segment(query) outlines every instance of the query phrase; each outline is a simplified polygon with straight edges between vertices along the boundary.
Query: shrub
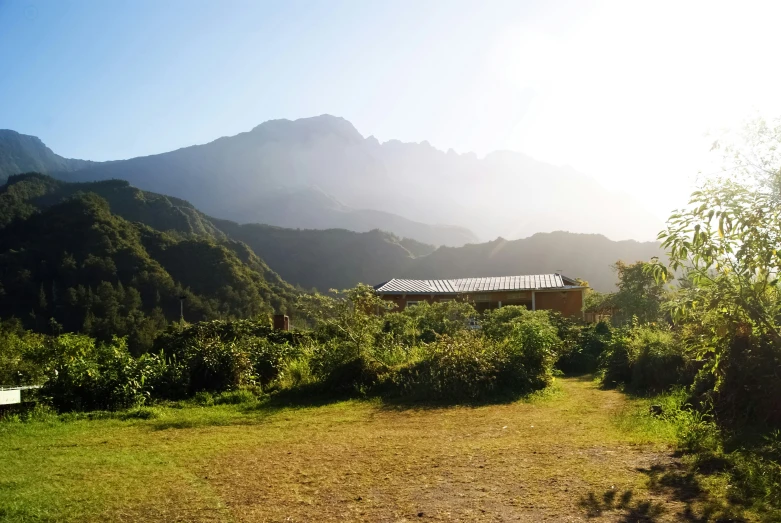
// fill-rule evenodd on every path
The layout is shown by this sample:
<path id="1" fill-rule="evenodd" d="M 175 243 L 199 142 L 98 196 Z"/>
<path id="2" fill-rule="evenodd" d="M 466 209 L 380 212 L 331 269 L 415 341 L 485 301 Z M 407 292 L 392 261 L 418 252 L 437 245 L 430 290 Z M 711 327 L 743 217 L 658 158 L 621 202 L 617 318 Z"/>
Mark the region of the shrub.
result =
<path id="1" fill-rule="evenodd" d="M 476 332 L 466 331 L 454 337 L 443 336 L 420 352 L 420 360 L 411 362 L 397 370 L 391 379 L 395 386 L 397 394 L 423 399 L 458 401 L 484 400 L 492 397 L 515 396 L 537 390 L 547 385 L 552 377 L 552 364 L 555 358 L 554 349 L 559 340 L 552 325 L 534 322 L 518 322 L 506 341 L 500 342 L 485 338 Z"/>
<path id="2" fill-rule="evenodd" d="M 20 322 L 9 321 L 0 323 L 0 384 L 7 386 L 32 385 L 41 384 L 45 378 L 45 369 L 50 363 L 50 355 L 46 348 L 46 336 L 23 330 Z"/>
<path id="3" fill-rule="evenodd" d="M 732 495 L 745 505 L 755 500 L 764 510 L 771 507 L 777 509 L 781 508 L 781 432 L 775 431 L 765 435 L 762 443 L 755 447 L 747 449 L 741 448 L 727 455 L 731 465 L 731 483 L 734 489 Z M 780 515 L 776 512 L 776 516 Z"/>
<path id="4" fill-rule="evenodd" d="M 489 338 L 497 341 L 506 339 L 509 335 L 513 328 L 514 323 L 518 320 L 522 320 L 526 318 L 532 317 L 536 314 L 546 315 L 547 313 L 543 311 L 530 311 L 522 306 L 508 306 L 497 309 L 486 311 L 483 315 L 481 323 L 482 330 L 485 336 Z"/>
<path id="5" fill-rule="evenodd" d="M 284 361 L 291 358 L 297 354 L 298 350 L 294 348 L 288 343 L 275 343 L 267 338 L 253 337 L 249 337 L 240 340 L 239 344 L 242 349 L 246 351 L 252 368 L 253 379 L 256 384 L 265 387 L 277 378 L 283 365 Z"/>
<path id="6" fill-rule="evenodd" d="M 652 324 L 640 325 L 636 324 L 631 327 L 617 330 L 612 335 L 599 359 L 599 366 L 602 373 L 602 384 L 608 387 L 625 386 L 630 390 L 640 393 L 662 392 L 676 385 L 690 385 L 693 379 L 692 365 L 685 356 L 674 333 L 668 328 Z"/>
<path id="7" fill-rule="evenodd" d="M 333 368 L 322 382 L 327 391 L 336 392 L 357 392 L 363 394 L 372 393 L 377 386 L 381 383 L 383 375 L 389 371 L 388 367 L 375 360 L 362 356 L 342 363 Z"/>
<path id="8" fill-rule="evenodd" d="M 157 380 L 161 367 L 156 356 L 150 354 L 135 359 L 129 352 L 124 338 L 116 338 L 110 343 L 96 343 L 94 339 L 81 335 L 66 334 L 50 338 L 51 350 L 59 356 L 49 370 L 48 377 L 41 391 L 42 396 L 47 399 L 60 411 L 81 410 L 114 410 L 138 406 L 147 401 L 150 395 L 150 385 Z"/>
<path id="9" fill-rule="evenodd" d="M 704 393 L 705 401 L 712 404 L 716 416 L 720 423 L 728 427 L 735 428 L 745 425 L 763 425 L 771 427 L 781 427 L 781 349 L 769 339 L 748 334 L 733 336 L 718 361 L 711 360 L 705 370 L 714 374 L 714 379 L 708 379 L 705 383 L 698 381 L 699 391 Z"/>
<path id="10" fill-rule="evenodd" d="M 495 342 L 487 342 L 475 333 L 467 332 L 455 337 L 444 336 L 428 346 L 424 359 L 399 370 L 393 380 L 400 394 L 424 399 L 449 400 L 474 400 L 488 396 L 493 392 L 500 365 L 500 352 Z"/>
<path id="11" fill-rule="evenodd" d="M 382 327 L 382 331 L 377 334 L 375 345 L 384 346 L 413 346 L 418 340 L 418 319 L 410 313 L 406 311 L 402 313 L 398 312 L 389 312 L 385 314 L 383 318 L 384 322 Z"/>
<path id="12" fill-rule="evenodd" d="M 220 321 L 196 323 L 181 330 L 171 329 L 156 340 L 156 345 L 161 349 L 168 364 L 167 370 L 157 387 L 160 397 L 173 398 L 184 398 L 201 391 L 220 392 L 253 385 L 267 386 L 277 377 L 285 359 L 293 356 L 304 339 L 301 334 L 284 331 L 275 331 L 263 323 L 248 320 Z"/>
<path id="13" fill-rule="evenodd" d="M 557 351 L 561 345 L 561 341 L 557 333 L 557 329 L 551 324 L 547 315 L 543 314 L 532 313 L 520 317 L 514 320 L 513 327 L 504 344 L 505 353 L 508 360 L 504 365 L 503 369 L 513 383 L 512 389 L 526 392 L 543 388 L 549 383 L 552 376 L 553 365 L 557 358 Z"/>
<path id="14" fill-rule="evenodd" d="M 611 388 L 627 384 L 631 381 L 632 373 L 632 361 L 634 357 L 629 339 L 625 332 L 621 331 L 614 334 L 599 359 L 599 368 L 601 372 L 601 379 L 603 386 Z"/>
<path id="15" fill-rule="evenodd" d="M 240 344 L 234 341 L 224 342 L 216 337 L 205 337 L 188 340 L 188 344 L 177 346 L 178 352 L 168 355 L 168 368 L 160 383 L 159 391 L 161 396 L 171 398 L 186 397 L 203 391 L 218 392 L 234 389 L 251 383 L 253 371 L 249 356 Z"/>
<path id="16" fill-rule="evenodd" d="M 410 318 L 414 321 L 418 341 L 429 343 L 434 341 L 437 336 L 447 335 L 454 336 L 460 332 L 468 330 L 471 323 L 478 314 L 472 305 L 466 302 L 455 300 L 430 304 L 425 302 L 413 307 L 406 308 L 401 314 Z"/>
<path id="17" fill-rule="evenodd" d="M 345 342 L 339 339 L 331 339 L 321 343 L 313 342 L 307 345 L 305 351 L 309 356 L 309 365 L 312 375 L 318 380 L 326 380 L 334 370 L 348 362 L 352 361 L 361 357 L 360 347 L 352 343 Z"/>
<path id="18" fill-rule="evenodd" d="M 596 324 L 579 326 L 568 332 L 569 340 L 562 340 L 565 346 L 556 366 L 564 372 L 574 374 L 591 373 L 597 371 L 601 357 L 611 339 L 612 331 L 609 323 L 602 321 Z"/>
<path id="19" fill-rule="evenodd" d="M 684 374 L 686 361 L 674 335 L 669 329 L 661 328 L 646 327 L 634 329 L 631 343 L 635 357 L 632 367 L 631 386 L 633 390 L 645 392 L 662 392 L 675 385 L 684 384 Z"/>
<path id="20" fill-rule="evenodd" d="M 282 364 L 278 378 L 278 383 L 281 388 L 286 389 L 291 389 L 310 385 L 316 381 L 309 364 L 309 356 L 303 355 L 298 357 L 289 359 Z"/>
<path id="21" fill-rule="evenodd" d="M 156 351 L 164 351 L 167 355 L 179 353 L 195 340 L 207 338 L 216 338 L 224 342 L 237 340 L 249 337 L 264 338 L 279 344 L 287 343 L 296 346 L 305 336 L 296 331 L 282 331 L 272 329 L 267 321 L 245 320 L 215 320 L 195 323 L 183 327 L 177 324 L 169 327 L 167 331 L 158 336 L 155 340 L 154 346 Z"/>

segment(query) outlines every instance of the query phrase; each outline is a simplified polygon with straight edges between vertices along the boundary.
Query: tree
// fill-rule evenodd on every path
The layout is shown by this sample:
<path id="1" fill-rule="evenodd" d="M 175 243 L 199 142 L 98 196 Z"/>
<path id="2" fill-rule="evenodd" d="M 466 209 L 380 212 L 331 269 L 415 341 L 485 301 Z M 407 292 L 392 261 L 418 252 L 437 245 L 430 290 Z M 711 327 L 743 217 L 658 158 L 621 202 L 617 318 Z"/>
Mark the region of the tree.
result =
<path id="1" fill-rule="evenodd" d="M 770 127 L 762 121 L 750 124 L 742 146 L 725 147 L 730 167 L 726 177 L 713 178 L 693 193 L 688 206 L 670 216 L 666 229 L 659 236 L 670 260 L 667 266 L 657 261 L 648 270 L 660 281 L 669 281 L 676 272 L 683 273 L 687 283 L 677 291 L 671 307 L 673 319 L 684 327 L 687 343 L 708 361 L 716 380 L 715 391 L 730 374 L 740 375 L 749 368 L 748 360 L 756 361 L 756 368 L 776 373 L 781 343 L 781 289 L 778 284 L 781 271 L 781 183 L 781 156 L 778 151 L 781 140 L 781 126 Z M 751 393 L 752 401 L 771 390 L 775 378 L 766 380 L 755 373 L 731 390 L 743 393 L 756 384 L 759 389 Z M 759 360 L 761 354 L 768 355 L 766 360 Z"/>
<path id="2" fill-rule="evenodd" d="M 781 270 L 781 255 L 778 251 L 781 240 L 781 211 L 771 192 L 729 181 L 709 182 L 700 190 L 693 193 L 689 209 L 672 215 L 665 230 L 660 235 L 663 247 L 668 251 L 669 269 L 657 264 L 653 273 L 661 280 L 669 280 L 673 270 L 683 270 L 693 287 L 677 304 L 675 311 L 679 317 L 703 307 L 720 311 L 730 324 L 749 322 L 764 331 L 777 342 L 781 342 L 781 333 L 777 320 L 781 307 L 779 299 L 778 276 Z"/>
<path id="3" fill-rule="evenodd" d="M 661 305 L 665 298 L 664 282 L 656 279 L 648 269 L 650 263 L 640 261 L 633 264 L 627 264 L 619 260 L 613 267 L 618 275 L 618 291 L 610 297 L 605 297 L 602 302 L 607 304 L 617 312 L 615 319 L 620 322 L 630 321 L 634 316 L 641 322 L 649 322 L 658 321 L 661 317 Z"/>
<path id="4" fill-rule="evenodd" d="M 361 353 L 363 349 L 372 346 L 374 342 L 374 335 L 382 329 L 383 320 L 379 312 L 391 310 L 395 305 L 379 297 L 371 286 L 360 284 L 354 288 L 342 291 L 330 290 L 334 297 L 319 294 L 303 295 L 299 298 L 298 309 L 314 321 L 316 329 L 321 333 L 343 339 L 351 348 L 351 352 L 357 355 Z"/>

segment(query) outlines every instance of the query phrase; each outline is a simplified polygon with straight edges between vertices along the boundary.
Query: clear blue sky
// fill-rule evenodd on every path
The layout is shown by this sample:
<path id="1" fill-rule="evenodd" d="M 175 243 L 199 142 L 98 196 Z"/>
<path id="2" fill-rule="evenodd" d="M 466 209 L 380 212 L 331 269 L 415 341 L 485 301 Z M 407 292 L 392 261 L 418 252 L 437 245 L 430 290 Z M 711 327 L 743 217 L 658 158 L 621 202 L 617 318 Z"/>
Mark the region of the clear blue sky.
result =
<path id="1" fill-rule="evenodd" d="M 476 2 L 350 2 L 124 1 L 113 0 L 28 2 L 23 0 L 0 0 L 0 59 L 5 73 L 0 78 L 0 126 L 39 136 L 60 155 L 99 160 L 123 158 L 163 151 L 245 131 L 268 119 L 305 117 L 325 113 L 347 117 L 365 134 L 379 133 L 381 139 L 436 140 L 459 110 L 459 100 L 493 44 L 493 33 L 525 16 L 533 17 L 538 8 L 517 2 L 495 3 L 481 10 Z M 441 146 L 470 147 L 465 141 Z"/>
<path id="2" fill-rule="evenodd" d="M 346 117 L 364 134 L 383 140 L 428 141 L 438 148 L 482 154 L 498 149 L 513 149 L 555 164 L 569 164 L 612 188 L 649 200 L 661 218 L 685 199 L 707 146 L 703 132 L 745 119 L 757 111 L 769 117 L 781 114 L 781 70 L 776 66 L 781 3 L 701 0 L 645 3 L 616 0 L 575 1 L 521 0 L 332 1 L 138 0 L 0 0 L 0 127 L 38 136 L 62 156 L 98 160 L 118 159 L 161 152 L 246 131 L 268 119 L 305 117 L 326 113 Z"/>

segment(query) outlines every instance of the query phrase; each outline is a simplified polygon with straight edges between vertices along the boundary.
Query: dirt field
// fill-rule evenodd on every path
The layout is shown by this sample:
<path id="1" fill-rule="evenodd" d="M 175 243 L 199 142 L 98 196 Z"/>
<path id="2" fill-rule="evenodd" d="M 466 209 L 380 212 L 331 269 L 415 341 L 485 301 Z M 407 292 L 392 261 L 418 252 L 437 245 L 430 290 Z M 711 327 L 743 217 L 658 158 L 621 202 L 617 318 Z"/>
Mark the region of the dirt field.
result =
<path id="1" fill-rule="evenodd" d="M 126 421 L 106 420 L 42 424 L 5 424 L 0 430 L 0 521 L 235 521 L 239 522 L 416 521 L 710 521 L 715 513 L 697 480 L 685 475 L 670 450 L 668 436 L 634 428 L 625 413 L 636 408 L 620 392 L 600 390 L 590 379 L 558 378 L 553 391 L 529 401 L 477 407 L 401 408 L 361 400 L 298 408 L 274 408 L 262 405 L 166 409 L 158 419 Z"/>

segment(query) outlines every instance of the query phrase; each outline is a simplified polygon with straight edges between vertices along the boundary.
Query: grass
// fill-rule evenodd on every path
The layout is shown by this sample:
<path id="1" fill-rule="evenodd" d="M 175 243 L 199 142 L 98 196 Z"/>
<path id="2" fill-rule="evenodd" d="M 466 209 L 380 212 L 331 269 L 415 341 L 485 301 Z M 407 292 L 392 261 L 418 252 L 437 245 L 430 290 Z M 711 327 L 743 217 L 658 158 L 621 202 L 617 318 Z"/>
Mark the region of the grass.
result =
<path id="1" fill-rule="evenodd" d="M 712 521 L 725 511 L 697 477 L 697 490 L 674 474 L 685 469 L 672 453 L 675 431 L 643 413 L 647 406 L 616 391 L 601 391 L 590 378 L 558 378 L 554 387 L 523 401 L 496 405 L 440 407 L 386 405 L 377 401 L 350 400 L 303 407 L 274 405 L 240 398 L 211 406 L 156 407 L 122 415 L 0 424 L 0 521 L 195 521 L 199 522 L 332 521 L 542 521 Z"/>

